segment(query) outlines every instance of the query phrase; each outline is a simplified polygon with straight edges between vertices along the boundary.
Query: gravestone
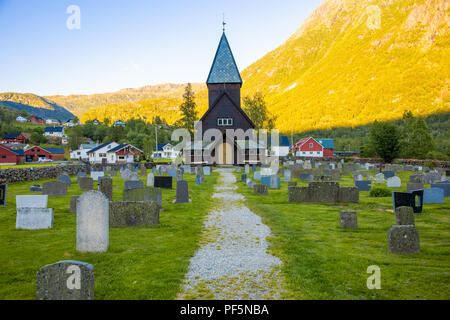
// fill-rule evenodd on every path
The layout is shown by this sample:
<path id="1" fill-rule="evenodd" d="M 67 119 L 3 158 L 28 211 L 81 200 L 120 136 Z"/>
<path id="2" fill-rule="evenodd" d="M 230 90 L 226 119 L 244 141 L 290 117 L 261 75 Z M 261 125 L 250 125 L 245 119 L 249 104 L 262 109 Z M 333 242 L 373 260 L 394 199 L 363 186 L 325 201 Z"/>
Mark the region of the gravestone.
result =
<path id="1" fill-rule="evenodd" d="M 183 179 L 183 174 L 181 170 L 177 170 L 176 173 L 176 179 L 177 183 L 178 181 L 182 181 Z"/>
<path id="2" fill-rule="evenodd" d="M 144 187 L 140 188 L 132 189 L 124 191 L 123 196 L 123 201 L 134 201 L 155 202 L 160 207 L 158 208 L 162 208 L 162 193 L 160 188 L 148 187 Z"/>
<path id="3" fill-rule="evenodd" d="M 110 201 L 112 201 L 113 193 L 113 180 L 109 176 L 105 176 L 103 177 L 99 177 L 99 181 L 98 185 L 99 191 L 103 193 L 108 199 Z"/>
<path id="4" fill-rule="evenodd" d="M 42 192 L 43 189 L 39 186 L 41 185 L 34 185 L 32 186 L 31 186 L 29 190 L 31 191 L 29 192 Z"/>
<path id="5" fill-rule="evenodd" d="M 76 250 L 82 252 L 106 252 L 109 245 L 109 201 L 101 192 L 92 190 L 84 193 L 80 196 L 77 202 L 77 231 Z"/>
<path id="6" fill-rule="evenodd" d="M 338 202 L 349 203 L 359 203 L 359 189 L 356 187 L 341 187 L 339 188 L 338 197 Z"/>
<path id="7" fill-rule="evenodd" d="M 93 179 L 88 177 L 80 177 L 79 180 L 79 186 L 81 190 L 92 190 L 93 188 Z"/>
<path id="8" fill-rule="evenodd" d="M 120 171 L 120 173 L 121 179 L 126 180 L 128 180 L 132 174 L 132 171 L 130 169 L 126 168 L 125 169 Z"/>
<path id="9" fill-rule="evenodd" d="M 143 226 L 159 225 L 159 212 L 160 208 L 157 203 L 146 201 L 115 201 L 109 203 L 109 215 L 110 227 L 120 227 Z"/>
<path id="10" fill-rule="evenodd" d="M 430 172 L 425 175 L 425 184 L 431 184 L 435 182 L 436 181 L 440 181 L 441 177 L 441 174 L 437 172 L 433 171 L 435 172 Z"/>
<path id="11" fill-rule="evenodd" d="M 76 196 L 71 196 L 70 207 L 70 212 L 72 213 L 76 213 L 77 201 L 79 197 L 80 196 L 74 195 Z"/>
<path id="12" fill-rule="evenodd" d="M 16 209 L 23 208 L 47 208 L 48 200 L 48 195 L 17 195 L 16 198 Z"/>
<path id="13" fill-rule="evenodd" d="M 397 208 L 404 206 L 411 207 L 413 208 L 414 213 L 421 213 L 422 211 L 423 199 L 423 190 L 417 190 L 410 193 L 406 192 L 394 192 L 392 193 L 393 201 L 393 208 L 394 212 L 395 212 Z M 417 198 L 417 203 L 416 201 Z"/>
<path id="14" fill-rule="evenodd" d="M 254 179 L 257 180 L 261 180 L 261 173 L 260 171 L 256 171 L 255 173 L 254 171 Z"/>
<path id="15" fill-rule="evenodd" d="M 450 195 L 450 182 L 448 181 L 444 182 L 440 182 L 431 184 L 431 187 L 434 188 L 441 188 L 444 192 L 444 197 L 449 197 Z"/>
<path id="16" fill-rule="evenodd" d="M 140 180 L 139 176 L 135 173 L 131 173 L 131 175 L 130 175 L 128 180 L 131 181 L 140 181 Z"/>
<path id="17" fill-rule="evenodd" d="M 270 186 L 271 181 L 271 177 L 269 176 L 262 176 L 260 180 L 261 180 L 261 184 L 263 185 Z"/>
<path id="18" fill-rule="evenodd" d="M 351 212 L 341 211 L 339 214 L 339 218 L 340 226 L 343 228 L 356 228 L 358 227 L 357 222 L 357 216 L 356 212 Z"/>
<path id="19" fill-rule="evenodd" d="M 241 167 L 237 167 L 236 171 L 237 173 L 241 173 L 242 172 L 242 168 Z"/>
<path id="20" fill-rule="evenodd" d="M 247 177 L 247 173 L 246 175 L 245 173 L 241 175 L 241 182 L 246 182 Z"/>
<path id="21" fill-rule="evenodd" d="M 128 180 L 129 181 L 125 181 L 124 187 L 124 191 L 132 189 L 141 188 L 144 186 L 143 182 L 139 180 L 138 181 L 134 181 Z"/>
<path id="22" fill-rule="evenodd" d="M 423 202 L 423 203 L 428 204 L 433 204 L 437 203 L 439 204 L 444 203 L 444 190 L 440 188 L 433 187 L 431 188 L 424 189 Z"/>
<path id="23" fill-rule="evenodd" d="M 257 164 L 252 164 L 252 171 L 255 172 L 257 168 L 256 165 Z"/>
<path id="24" fill-rule="evenodd" d="M 152 172 L 155 176 L 156 172 L 156 166 L 152 167 Z"/>
<path id="25" fill-rule="evenodd" d="M 401 179 L 399 177 L 395 176 L 394 177 L 388 178 L 387 181 L 387 187 L 392 188 L 397 188 L 401 187 Z"/>
<path id="26" fill-rule="evenodd" d="M 414 174 L 409 177 L 409 182 L 412 183 L 419 183 L 424 184 L 425 182 L 425 175 L 421 174 Z"/>
<path id="27" fill-rule="evenodd" d="M 268 186 L 264 184 L 254 184 L 253 187 L 253 191 L 255 194 L 266 195 L 268 194 Z"/>
<path id="28" fill-rule="evenodd" d="M 155 176 L 154 186 L 158 188 L 168 189 L 172 189 L 172 177 L 168 176 Z"/>
<path id="29" fill-rule="evenodd" d="M 424 184 L 422 183 L 407 183 L 407 192 L 410 192 L 415 190 L 419 190 L 424 188 Z"/>
<path id="30" fill-rule="evenodd" d="M 278 175 L 273 175 L 271 176 L 270 177 L 270 183 L 269 187 L 273 189 L 275 189 L 279 188 L 281 184 L 280 177 L 276 176 Z"/>
<path id="31" fill-rule="evenodd" d="M 94 300 L 94 284 L 95 280 L 94 275 L 94 267 L 90 264 L 77 261 L 65 260 L 67 261 L 62 261 L 42 267 L 37 273 L 36 290 L 36 300 Z"/>
<path id="32" fill-rule="evenodd" d="M 42 229 L 46 229 L 53 228 L 54 210 L 53 208 L 27 207 L 21 207 L 17 209 L 16 224 L 16 229 L 35 230 Z"/>
<path id="33" fill-rule="evenodd" d="M 299 180 L 306 181 L 311 181 L 312 179 L 312 175 L 308 173 L 301 173 L 299 177 L 301 179 Z"/>
<path id="34" fill-rule="evenodd" d="M 67 195 L 67 186 L 64 182 L 58 181 L 51 181 L 43 183 L 43 191 L 42 191 L 44 195 L 57 196 L 62 196 Z"/>
<path id="35" fill-rule="evenodd" d="M 65 174 L 60 175 L 57 179 L 57 180 L 62 182 L 66 184 L 68 186 L 72 185 L 71 184 L 71 180 L 69 176 Z"/>
<path id="36" fill-rule="evenodd" d="M 248 178 L 247 179 L 246 184 L 249 189 L 253 189 L 253 187 L 256 183 L 252 180 Z"/>
<path id="37" fill-rule="evenodd" d="M 288 183 L 288 188 L 292 186 L 297 186 L 297 182 L 295 181 L 291 181 L 289 182 Z"/>
<path id="38" fill-rule="evenodd" d="M 168 172 L 167 171 L 169 177 L 176 178 L 177 173 L 177 169 L 169 169 Z"/>
<path id="39" fill-rule="evenodd" d="M 383 171 L 383 174 L 386 180 L 387 179 L 395 176 L 395 171 L 387 170 L 389 171 Z"/>
<path id="40" fill-rule="evenodd" d="M 102 171 L 91 171 L 91 177 L 94 181 L 98 181 L 99 177 L 103 177 L 104 176 L 104 172 Z"/>
<path id="41" fill-rule="evenodd" d="M 79 179 L 82 177 L 87 177 L 87 173 L 85 172 L 79 172 L 77 175 L 77 184 L 79 184 Z"/>
<path id="42" fill-rule="evenodd" d="M 182 180 L 177 182 L 176 196 L 176 200 L 175 203 L 187 203 L 189 202 L 188 187 L 188 182 L 184 180 Z"/>
<path id="43" fill-rule="evenodd" d="M 147 187 L 153 187 L 154 185 L 154 175 L 153 173 L 149 173 L 147 176 Z"/>
<path id="44" fill-rule="evenodd" d="M 291 179 L 291 171 L 289 169 L 285 169 L 283 173 L 283 177 L 285 182 L 289 182 Z"/>
<path id="45" fill-rule="evenodd" d="M 419 234 L 416 228 L 412 225 L 394 225 L 389 229 L 388 234 L 388 249 L 389 253 L 396 254 L 414 254 L 420 252 L 419 238 Z"/>
<path id="46" fill-rule="evenodd" d="M 140 176 L 146 176 L 147 174 L 147 169 L 145 167 L 141 167 L 139 173 Z"/>
<path id="47" fill-rule="evenodd" d="M 383 184 L 385 181 L 385 177 L 383 173 L 379 173 L 375 175 L 375 183 L 378 184 Z"/>
<path id="48" fill-rule="evenodd" d="M 395 212 L 396 216 L 396 224 L 399 225 L 415 225 L 414 212 L 412 207 L 404 206 L 400 207 L 398 207 Z"/>
<path id="49" fill-rule="evenodd" d="M 370 191 L 371 187 L 371 181 L 369 180 L 363 180 L 359 181 L 355 181 L 355 186 L 361 191 Z"/>
<path id="50" fill-rule="evenodd" d="M 206 165 L 203 169 L 204 173 L 205 176 L 209 176 L 211 173 L 211 167 L 207 166 Z"/>
<path id="51" fill-rule="evenodd" d="M 202 183 L 202 177 L 200 175 L 196 175 L 196 185 L 201 185 Z"/>

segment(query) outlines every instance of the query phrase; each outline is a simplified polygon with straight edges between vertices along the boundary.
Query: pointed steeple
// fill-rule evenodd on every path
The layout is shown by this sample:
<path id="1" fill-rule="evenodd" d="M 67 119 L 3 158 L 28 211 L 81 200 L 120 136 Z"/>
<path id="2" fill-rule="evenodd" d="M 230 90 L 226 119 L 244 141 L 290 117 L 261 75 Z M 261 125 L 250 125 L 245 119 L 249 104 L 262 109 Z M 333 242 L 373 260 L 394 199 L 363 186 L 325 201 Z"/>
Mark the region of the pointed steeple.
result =
<path id="1" fill-rule="evenodd" d="M 223 33 L 210 71 L 206 84 L 237 83 L 242 84 L 242 80 L 230 47 L 224 31 Z"/>

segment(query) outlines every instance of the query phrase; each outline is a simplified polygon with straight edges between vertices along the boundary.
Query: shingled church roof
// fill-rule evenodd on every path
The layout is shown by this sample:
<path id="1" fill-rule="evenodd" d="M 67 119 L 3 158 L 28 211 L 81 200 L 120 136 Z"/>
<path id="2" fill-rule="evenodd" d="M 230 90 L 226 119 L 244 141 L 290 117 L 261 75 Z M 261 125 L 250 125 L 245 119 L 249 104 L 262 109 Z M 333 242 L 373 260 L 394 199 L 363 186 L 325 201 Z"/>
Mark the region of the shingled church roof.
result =
<path id="1" fill-rule="evenodd" d="M 227 39 L 225 33 L 223 33 L 208 77 L 207 84 L 228 83 L 237 83 L 242 84 L 242 80 L 230 47 Z"/>

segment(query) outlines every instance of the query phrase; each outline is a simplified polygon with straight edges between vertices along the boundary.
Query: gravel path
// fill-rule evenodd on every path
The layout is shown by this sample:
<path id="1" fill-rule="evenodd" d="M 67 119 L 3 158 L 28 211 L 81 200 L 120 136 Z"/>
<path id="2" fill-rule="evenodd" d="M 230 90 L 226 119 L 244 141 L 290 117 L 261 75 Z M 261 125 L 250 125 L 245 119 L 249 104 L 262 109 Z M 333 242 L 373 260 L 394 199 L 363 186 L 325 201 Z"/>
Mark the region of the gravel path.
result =
<path id="1" fill-rule="evenodd" d="M 243 203 L 244 197 L 234 191 L 237 187 L 233 169 L 218 169 L 221 176 L 212 198 L 217 198 L 217 208 L 211 211 L 206 219 L 200 248 L 190 262 L 190 266 L 184 282 L 183 291 L 180 295 L 179 299 L 281 299 L 283 292 L 280 268 L 282 263 L 280 259 L 268 253 L 268 244 L 265 238 L 271 235 L 270 228 L 263 224 L 260 217 L 249 210 Z"/>

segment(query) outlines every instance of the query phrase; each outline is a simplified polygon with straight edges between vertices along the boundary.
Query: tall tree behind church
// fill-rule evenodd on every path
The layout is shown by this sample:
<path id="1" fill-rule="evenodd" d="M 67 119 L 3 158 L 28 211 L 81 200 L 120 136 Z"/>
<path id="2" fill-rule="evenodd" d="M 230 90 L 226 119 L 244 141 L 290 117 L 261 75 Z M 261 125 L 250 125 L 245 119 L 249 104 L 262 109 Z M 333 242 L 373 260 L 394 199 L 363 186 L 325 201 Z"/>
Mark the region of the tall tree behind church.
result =
<path id="1" fill-rule="evenodd" d="M 180 106 L 180 110 L 183 116 L 179 119 L 177 124 L 181 127 L 186 129 L 192 134 L 194 131 L 194 122 L 198 120 L 198 114 L 196 110 L 195 96 L 190 83 L 188 83 L 185 89 L 185 93 L 183 95 L 183 102 Z"/>

